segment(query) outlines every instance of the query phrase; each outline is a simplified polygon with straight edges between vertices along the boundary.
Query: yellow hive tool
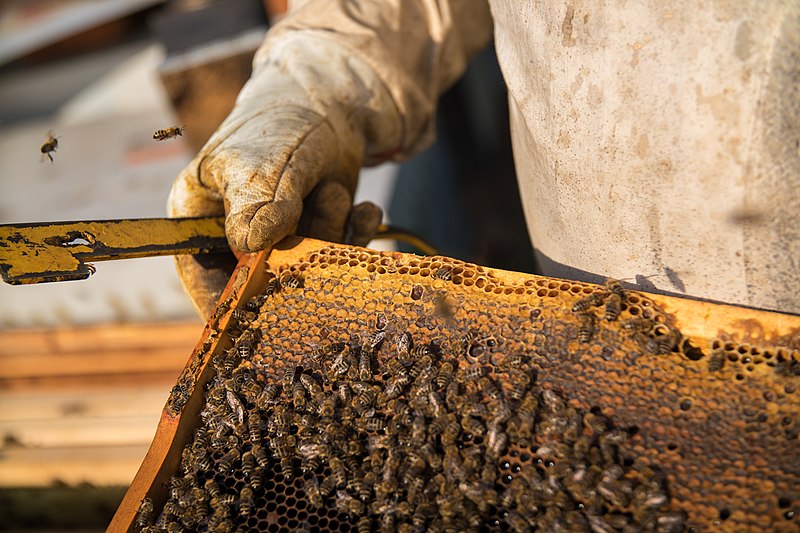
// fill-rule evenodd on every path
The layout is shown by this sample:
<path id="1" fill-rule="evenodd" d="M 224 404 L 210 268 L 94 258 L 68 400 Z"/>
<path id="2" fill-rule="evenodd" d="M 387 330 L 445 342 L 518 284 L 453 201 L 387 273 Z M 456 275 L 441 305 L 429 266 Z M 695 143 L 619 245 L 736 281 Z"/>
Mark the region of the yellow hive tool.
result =
<path id="1" fill-rule="evenodd" d="M 94 267 L 89 263 L 95 261 L 181 254 L 195 254 L 225 251 L 229 249 L 224 233 L 224 217 L 203 217 L 176 219 L 137 219 L 102 221 L 41 223 L 0 225 L 0 274 L 5 282 L 13 285 L 86 279 L 94 272 Z"/>

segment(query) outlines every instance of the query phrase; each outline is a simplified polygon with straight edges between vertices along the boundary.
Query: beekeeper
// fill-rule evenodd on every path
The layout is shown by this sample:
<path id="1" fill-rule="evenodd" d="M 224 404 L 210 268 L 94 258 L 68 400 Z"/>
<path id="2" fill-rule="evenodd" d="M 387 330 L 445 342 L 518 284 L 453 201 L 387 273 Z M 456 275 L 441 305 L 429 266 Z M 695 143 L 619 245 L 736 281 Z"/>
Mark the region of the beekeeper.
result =
<path id="1" fill-rule="evenodd" d="M 365 244 L 380 222 L 380 211 L 368 204 L 350 209 L 360 167 L 388 161 L 403 161 L 433 143 L 436 100 L 462 74 L 470 57 L 493 38 L 508 91 L 516 168 L 531 240 L 545 275 L 590 280 L 612 277 L 659 290 L 712 300 L 800 313 L 800 3 L 787 1 L 753 2 L 573 1 L 569 2 L 452 0 L 310 0 L 297 3 L 270 31 L 255 58 L 253 75 L 240 93 L 234 110 L 175 182 L 169 201 L 170 216 L 226 215 L 226 229 L 231 246 L 242 251 L 264 250 L 295 230 L 324 239 Z M 219 295 L 227 275 L 187 257 L 179 259 L 179 272 L 199 310 L 207 316 Z"/>

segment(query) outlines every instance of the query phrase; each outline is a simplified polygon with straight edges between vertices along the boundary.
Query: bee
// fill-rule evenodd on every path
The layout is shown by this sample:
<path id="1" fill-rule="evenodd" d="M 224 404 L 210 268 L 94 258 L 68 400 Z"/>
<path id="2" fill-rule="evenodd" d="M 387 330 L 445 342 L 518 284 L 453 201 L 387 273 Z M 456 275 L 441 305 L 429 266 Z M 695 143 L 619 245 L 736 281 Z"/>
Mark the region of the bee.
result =
<path id="1" fill-rule="evenodd" d="M 659 349 L 658 345 L 655 339 L 644 333 L 640 332 L 637 332 L 632 335 L 633 340 L 637 343 L 642 350 L 648 353 L 654 354 L 658 353 Z"/>
<path id="2" fill-rule="evenodd" d="M 420 345 L 418 346 L 414 346 L 409 352 L 410 356 L 416 359 L 431 355 L 430 347 L 426 345 Z"/>
<path id="3" fill-rule="evenodd" d="M 364 342 L 364 346 L 366 347 L 368 352 L 374 352 L 383 341 L 386 334 L 384 330 L 378 329 L 378 330 L 367 336 Z"/>
<path id="4" fill-rule="evenodd" d="M 251 451 L 259 467 L 263 468 L 267 468 L 269 465 L 269 460 L 263 447 L 256 443 L 252 443 Z"/>
<path id="5" fill-rule="evenodd" d="M 478 379 L 477 382 L 478 389 L 491 399 L 495 400 L 500 398 L 500 392 L 494 383 L 487 377 L 483 376 Z"/>
<path id="6" fill-rule="evenodd" d="M 610 293 L 618 295 L 623 301 L 626 296 L 626 292 L 620 281 L 612 278 L 607 278 L 605 284 L 606 288 Z"/>
<path id="7" fill-rule="evenodd" d="M 225 472 L 231 469 L 235 461 L 240 458 L 240 453 L 238 449 L 235 448 L 230 450 L 219 460 L 218 467 L 219 471 Z"/>
<path id="8" fill-rule="evenodd" d="M 519 367 L 529 362 L 530 357 L 526 356 L 522 354 L 511 354 L 505 359 L 504 363 L 509 366 L 514 367 Z"/>
<path id="9" fill-rule="evenodd" d="M 370 533 L 372 530 L 372 521 L 370 517 L 365 515 L 360 517 L 357 523 L 357 533 Z"/>
<path id="10" fill-rule="evenodd" d="M 385 422 L 383 419 L 375 417 L 362 417 L 357 420 L 359 427 L 363 430 L 369 432 L 377 432 L 385 428 Z"/>
<path id="11" fill-rule="evenodd" d="M 359 377 L 362 381 L 366 381 L 370 380 L 371 376 L 371 368 L 370 351 L 362 350 L 359 357 L 358 369 L 358 373 Z"/>
<path id="12" fill-rule="evenodd" d="M 487 436 L 487 448 L 486 453 L 488 457 L 496 460 L 502 455 L 508 444 L 508 438 L 507 434 L 503 432 L 499 426 L 493 424 L 489 426 Z"/>
<path id="13" fill-rule="evenodd" d="M 281 283 L 278 277 L 273 277 L 266 284 L 263 292 L 266 297 L 270 297 L 275 295 L 279 293 L 281 289 Z"/>
<path id="14" fill-rule="evenodd" d="M 141 502 L 137 513 L 136 522 L 136 526 L 138 529 L 142 529 L 152 524 L 153 520 L 153 512 L 154 508 L 152 500 L 150 497 L 145 497 Z"/>
<path id="15" fill-rule="evenodd" d="M 280 393 L 280 387 L 276 384 L 272 383 L 267 385 L 266 385 L 257 399 L 256 402 L 258 409 L 262 410 L 266 410 L 276 399 Z"/>
<path id="16" fill-rule="evenodd" d="M 610 322 L 615 321 L 618 317 L 621 311 L 622 297 L 618 294 L 613 292 L 606 297 L 605 306 L 605 319 Z"/>
<path id="17" fill-rule="evenodd" d="M 330 381 L 334 381 L 344 374 L 346 374 L 350 367 L 350 362 L 345 351 L 336 357 L 332 363 L 329 371 L 327 375 Z"/>
<path id="18" fill-rule="evenodd" d="M 365 509 L 364 507 L 364 503 L 348 494 L 345 490 L 338 490 L 336 494 L 336 507 L 340 512 L 349 514 L 352 516 L 359 516 L 363 514 Z"/>
<path id="19" fill-rule="evenodd" d="M 344 464 L 341 459 L 337 457 L 334 457 L 329 460 L 329 466 L 331 470 L 331 477 L 336 486 L 343 489 L 346 485 L 347 479 L 346 472 Z"/>
<path id="20" fill-rule="evenodd" d="M 420 373 L 424 370 L 430 367 L 433 363 L 433 359 L 430 357 L 428 347 L 421 347 L 427 350 L 412 366 L 409 370 L 410 377 L 415 379 L 419 377 Z"/>
<path id="21" fill-rule="evenodd" d="M 446 267 L 442 267 L 435 271 L 432 276 L 435 279 L 439 279 L 444 281 L 448 281 L 452 280 L 452 273 L 451 269 Z"/>
<path id="22" fill-rule="evenodd" d="M 293 383 L 292 395 L 292 399 L 294 408 L 299 410 L 305 407 L 306 403 L 306 388 L 301 381 L 297 381 Z"/>
<path id="23" fill-rule="evenodd" d="M 374 403 L 377 398 L 377 392 L 370 387 L 365 387 L 353 400 L 352 407 L 361 414 L 367 411 Z"/>
<path id="24" fill-rule="evenodd" d="M 294 479 L 294 463 L 292 458 L 286 457 L 280 458 L 280 469 L 282 474 L 287 481 Z"/>
<path id="25" fill-rule="evenodd" d="M 283 372 L 281 383 L 282 388 L 284 393 L 288 396 L 292 394 L 295 378 L 301 368 L 295 365 L 287 364 Z"/>
<path id="26" fill-rule="evenodd" d="M 482 423 L 478 419 L 470 417 L 463 417 L 461 421 L 461 426 L 465 433 L 473 435 L 473 437 L 483 435 L 485 429 Z"/>
<path id="27" fill-rule="evenodd" d="M 213 469 L 213 465 L 208 455 L 204 449 L 202 452 L 195 455 L 193 461 L 195 472 L 199 470 L 210 471 Z"/>
<path id="28" fill-rule="evenodd" d="M 466 382 L 476 380 L 487 375 L 488 373 L 488 368 L 484 366 L 480 365 L 474 365 L 469 367 L 461 373 L 462 378 L 461 381 Z"/>
<path id="29" fill-rule="evenodd" d="M 396 351 L 398 360 L 403 364 L 407 366 L 411 364 L 410 352 L 412 341 L 410 333 L 406 331 L 397 338 L 396 343 Z"/>
<path id="30" fill-rule="evenodd" d="M 54 161 L 52 154 L 57 150 L 58 146 L 58 137 L 54 137 L 52 133 L 48 131 L 48 137 L 46 141 L 42 144 L 40 148 L 41 156 L 42 161 L 44 161 L 45 156 L 50 159 L 52 165 Z"/>
<path id="31" fill-rule="evenodd" d="M 316 398 L 318 395 L 323 393 L 323 389 L 315 379 L 311 375 L 305 374 L 300 374 L 300 382 L 301 384 L 309 394 L 312 397 Z"/>
<path id="32" fill-rule="evenodd" d="M 524 533 L 529 531 L 532 529 L 532 525 L 520 514 L 514 511 L 509 511 L 505 517 L 505 521 L 508 525 L 511 531 L 515 533 Z M 609 529 L 601 529 L 595 531 L 610 531 L 610 527 Z"/>
<path id="33" fill-rule="evenodd" d="M 177 137 L 178 136 L 182 136 L 183 131 L 185 131 L 185 126 L 175 126 L 169 128 L 158 130 L 153 134 L 153 139 L 158 141 L 162 141 Z"/>
<path id="34" fill-rule="evenodd" d="M 304 283 L 304 279 L 301 275 L 294 273 L 287 273 L 280 278 L 280 285 L 283 287 L 287 287 L 295 289 L 303 287 Z"/>
<path id="35" fill-rule="evenodd" d="M 654 339 L 657 345 L 657 353 L 660 355 L 665 355 L 670 353 L 680 340 L 680 333 L 674 330 L 670 330 L 662 334 L 656 335 Z"/>
<path id="36" fill-rule="evenodd" d="M 578 313 L 579 324 L 578 337 L 579 342 L 584 343 L 590 342 L 595 330 L 595 315 L 588 313 Z"/>
<path id="37" fill-rule="evenodd" d="M 324 502 L 320 490 L 320 485 L 315 475 L 307 479 L 303 486 L 303 490 L 308 498 L 310 505 L 315 508 L 322 508 Z"/>
<path id="38" fill-rule="evenodd" d="M 270 444 L 276 457 L 281 459 L 290 457 L 296 444 L 296 437 L 293 435 L 284 435 L 286 436 L 277 437 L 271 440 Z"/>
<path id="39" fill-rule="evenodd" d="M 248 419 L 248 426 L 251 442 L 259 442 L 261 438 L 261 418 L 257 411 L 254 411 L 249 414 Z"/>
<path id="40" fill-rule="evenodd" d="M 603 296 L 599 293 L 593 293 L 588 296 L 579 300 L 573 305 L 572 310 L 574 312 L 584 312 L 593 307 L 598 307 L 603 304 Z"/>
<path id="41" fill-rule="evenodd" d="M 522 372 L 511 374 L 510 378 L 511 388 L 508 393 L 510 399 L 518 401 L 524 397 L 530 385 L 531 377 L 527 372 L 522 371 Z"/>
<path id="42" fill-rule="evenodd" d="M 251 514 L 254 504 L 253 492 L 251 488 L 246 486 L 241 489 L 240 493 L 239 502 L 239 512 L 241 516 L 247 516 Z"/>
<path id="43" fill-rule="evenodd" d="M 331 417 L 335 415 L 336 399 L 334 396 L 325 396 L 321 398 L 321 401 L 317 401 L 319 408 L 319 413 L 324 417 Z"/>
<path id="44" fill-rule="evenodd" d="M 642 332 L 646 333 L 652 330 L 656 323 L 653 320 L 644 318 L 635 318 L 628 320 L 624 321 L 621 325 L 622 329 L 633 332 Z"/>
<path id="45" fill-rule="evenodd" d="M 392 376 L 396 376 L 403 375 L 407 373 L 406 367 L 396 358 L 390 358 L 386 363 L 387 368 Z"/>
<path id="46" fill-rule="evenodd" d="M 239 424 L 244 424 L 244 408 L 242 404 L 237 395 L 229 390 L 226 390 L 226 398 L 229 405 L 231 409 L 236 415 Z"/>
<path id="47" fill-rule="evenodd" d="M 436 375 L 434 379 L 434 383 L 439 389 L 443 389 L 449 384 L 452 379 L 454 372 L 454 367 L 452 363 L 448 361 L 441 364 Z"/>
<path id="48" fill-rule="evenodd" d="M 711 355 L 708 362 L 708 368 L 709 372 L 717 372 L 721 370 L 724 366 L 726 361 L 726 357 L 724 353 L 719 352 Z"/>
<path id="49" fill-rule="evenodd" d="M 250 338 L 243 338 L 236 344 L 236 350 L 239 355 L 242 359 L 248 359 L 252 356 L 253 350 L 253 346 L 252 342 Z"/>
<path id="50" fill-rule="evenodd" d="M 210 478 L 205 481 L 204 486 L 206 492 L 212 497 L 217 497 L 220 495 L 220 491 L 219 487 L 216 482 L 213 478 Z"/>

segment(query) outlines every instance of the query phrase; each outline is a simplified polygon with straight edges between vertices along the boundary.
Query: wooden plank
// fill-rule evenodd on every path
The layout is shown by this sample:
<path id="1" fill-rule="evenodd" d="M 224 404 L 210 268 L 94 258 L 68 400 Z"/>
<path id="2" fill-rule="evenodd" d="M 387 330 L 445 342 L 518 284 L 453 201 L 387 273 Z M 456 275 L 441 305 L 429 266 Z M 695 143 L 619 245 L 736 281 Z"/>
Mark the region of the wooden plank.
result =
<path id="1" fill-rule="evenodd" d="M 74 485 L 85 483 L 96 485 L 129 485 L 147 451 L 147 444 L 133 444 L 124 446 L 100 446 L 69 448 L 49 448 L 39 449 L 17 448 L 3 450 L 0 456 L 0 487 L 44 486 L 59 483 Z"/>
<path id="2" fill-rule="evenodd" d="M 165 348 L 178 348 L 188 354 L 202 331 L 202 324 L 198 321 L 162 324 L 130 324 L 42 330 L 0 330 L 0 360 L 7 356 L 32 355 L 63 353 L 102 352 L 110 349 L 117 350 L 131 349 L 138 350 L 150 347 Z"/>
<path id="3" fill-rule="evenodd" d="M 8 392 L 22 392 L 34 390 L 43 390 L 52 392 L 67 391 L 106 391 L 117 388 L 126 387 L 130 388 L 154 386 L 163 387 L 163 391 L 168 391 L 174 385 L 182 367 L 154 372 L 136 372 L 108 374 L 97 374 L 62 376 L 41 376 L 0 379 L 0 390 Z"/>
<path id="4" fill-rule="evenodd" d="M 159 415 L 168 396 L 169 387 L 155 387 L 146 389 L 110 389 L 103 391 L 92 391 L 88 393 L 78 390 L 67 391 L 55 394 L 30 391 L 0 392 L 0 425 L 7 422 L 60 420 L 64 419 L 73 420 L 97 418 L 120 418 L 140 416 Z"/>
<path id="5" fill-rule="evenodd" d="M 153 438 L 159 419 L 160 411 L 149 415 L 109 418 L 89 418 L 38 420 L 12 420 L 0 422 L 0 432 L 5 440 L 4 451 L 14 446 L 33 448 L 48 448 L 86 446 L 112 446 L 140 444 L 146 445 Z"/>
<path id="6" fill-rule="evenodd" d="M 8 355 L 0 359 L 0 379 L 31 377 L 66 376 L 139 372 L 155 372 L 181 368 L 186 362 L 192 349 L 181 350 L 169 349 L 148 349 L 146 350 L 110 350 L 92 353 L 57 354 L 32 357 L 26 354 Z"/>

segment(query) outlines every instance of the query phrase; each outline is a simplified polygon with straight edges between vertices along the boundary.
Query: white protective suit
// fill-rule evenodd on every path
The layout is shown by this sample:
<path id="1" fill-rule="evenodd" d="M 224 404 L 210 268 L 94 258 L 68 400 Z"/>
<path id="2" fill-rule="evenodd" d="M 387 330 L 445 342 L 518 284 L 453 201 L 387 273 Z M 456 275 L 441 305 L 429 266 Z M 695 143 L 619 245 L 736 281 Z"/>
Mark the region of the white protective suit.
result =
<path id="1" fill-rule="evenodd" d="M 546 275 L 594 280 L 603 275 L 694 297 L 800 313 L 800 2 L 529 1 L 431 0 L 309 0 L 295 3 L 291 12 L 271 29 L 254 62 L 254 72 L 231 115 L 175 184 L 170 206 L 173 215 L 197 215 L 221 212 L 224 199 L 231 245 L 248 251 L 268 246 L 296 228 L 301 201 L 318 182 L 334 181 L 351 192 L 359 165 L 408 158 L 432 142 L 437 97 L 460 76 L 471 54 L 489 42 L 493 19 L 496 50 L 508 88 L 516 168 L 531 239 Z M 186 266 L 180 270 L 191 290 L 193 275 Z M 303 146 L 315 134 L 325 137 L 310 149 Z"/>

